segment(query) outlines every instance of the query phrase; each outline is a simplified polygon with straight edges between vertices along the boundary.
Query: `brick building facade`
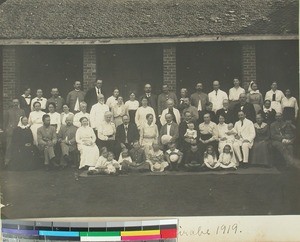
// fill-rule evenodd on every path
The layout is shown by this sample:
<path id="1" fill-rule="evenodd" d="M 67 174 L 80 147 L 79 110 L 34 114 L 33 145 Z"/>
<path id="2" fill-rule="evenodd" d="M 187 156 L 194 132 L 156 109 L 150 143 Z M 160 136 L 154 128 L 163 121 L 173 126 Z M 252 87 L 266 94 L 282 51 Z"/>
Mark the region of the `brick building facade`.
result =
<path id="1" fill-rule="evenodd" d="M 10 100 L 14 97 L 20 95 L 25 86 L 44 86 L 47 90 L 51 86 L 42 83 L 56 79 L 55 85 L 65 92 L 71 88 L 74 79 L 82 81 L 85 90 L 92 86 L 96 78 L 106 78 L 111 90 L 115 86 L 125 86 L 123 90 L 137 89 L 141 90 L 141 83 L 149 81 L 155 84 L 158 93 L 163 82 L 167 84 L 177 93 L 181 87 L 186 86 L 191 89 L 198 80 L 205 81 L 208 86 L 214 78 L 224 82 L 225 90 L 230 86 L 233 77 L 237 76 L 245 83 L 255 80 L 261 81 L 262 89 L 266 91 L 271 80 L 258 80 L 258 62 L 263 63 L 259 70 L 260 76 L 268 79 L 268 73 L 263 71 L 269 63 L 260 60 L 257 47 L 262 42 L 266 43 L 277 42 L 282 43 L 287 42 L 292 44 L 287 45 L 283 44 L 273 52 L 288 53 L 297 53 L 289 57 L 290 67 L 280 70 L 292 84 L 297 95 L 299 94 L 298 75 L 298 37 L 298 1 L 264 1 L 254 0 L 249 6 L 246 1 L 239 3 L 222 0 L 217 0 L 218 4 L 224 6 L 223 10 L 215 9 L 214 16 L 208 15 L 206 9 L 213 9 L 216 3 L 178 0 L 177 4 L 161 1 L 155 4 L 145 1 L 132 2 L 115 0 L 111 2 L 89 0 L 84 3 L 66 1 L 61 3 L 57 0 L 35 3 L 36 7 L 18 0 L 8 0 L 0 6 L 0 42 L 2 70 L 1 81 L 3 88 L 2 96 L 4 109 L 8 107 Z M 184 65 L 181 60 L 186 51 L 182 51 L 189 43 L 194 47 L 189 49 L 187 57 L 195 54 L 192 60 L 200 63 L 192 68 Z M 206 59 L 203 59 L 204 52 L 193 53 L 195 46 L 201 46 L 201 49 L 214 54 L 207 59 L 212 63 L 212 67 L 207 67 Z M 40 51 L 41 57 L 45 51 L 51 53 L 38 62 L 35 55 L 24 54 L 29 47 L 33 53 Z M 228 60 L 226 49 L 228 43 L 232 43 L 235 60 Z M 40 18 L 50 5 L 55 10 L 52 15 L 47 15 L 41 22 Z M 29 14 L 32 25 L 22 20 Z M 59 13 L 63 10 L 65 15 L 63 20 Z M 73 47 L 67 54 L 61 52 Z M 38 66 L 41 61 L 45 61 L 44 66 Z M 97 16 L 92 19 L 87 19 L 89 15 Z M 54 66 L 60 62 L 61 68 Z M 13 15 L 14 21 L 8 21 Z M 220 48 L 220 52 L 215 52 L 216 48 Z M 223 69 L 227 74 L 219 73 Z M 135 76 L 129 72 L 138 72 Z M 51 55 L 52 49 L 57 53 Z M 211 43 L 218 45 L 209 47 Z M 281 59 L 281 53 L 276 57 Z M 109 66 L 105 63 L 114 63 Z M 282 68 L 278 65 L 275 69 Z M 106 8 L 105 12 L 100 9 Z M 28 63 L 35 61 L 35 64 Z"/>

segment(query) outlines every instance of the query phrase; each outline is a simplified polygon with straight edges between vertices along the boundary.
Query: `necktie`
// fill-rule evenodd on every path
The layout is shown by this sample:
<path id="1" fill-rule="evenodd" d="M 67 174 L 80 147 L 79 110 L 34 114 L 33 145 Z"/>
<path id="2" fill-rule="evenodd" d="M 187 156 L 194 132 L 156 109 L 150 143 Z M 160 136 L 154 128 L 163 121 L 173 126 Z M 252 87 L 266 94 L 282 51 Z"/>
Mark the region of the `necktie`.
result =
<path id="1" fill-rule="evenodd" d="M 217 97 L 217 90 L 215 90 L 216 94 L 215 94 Z"/>
<path id="2" fill-rule="evenodd" d="M 125 129 L 125 137 L 126 135 L 125 143 L 128 143 L 127 132 L 128 134 L 128 126 L 126 124 Z"/>
<path id="3" fill-rule="evenodd" d="M 101 92 L 100 91 L 100 88 L 97 88 L 98 96 Z"/>
<path id="4" fill-rule="evenodd" d="M 243 125 L 243 120 L 241 120 L 241 128 Z"/>
<path id="5" fill-rule="evenodd" d="M 272 101 L 276 101 L 276 94 L 275 92 L 272 96 Z"/>

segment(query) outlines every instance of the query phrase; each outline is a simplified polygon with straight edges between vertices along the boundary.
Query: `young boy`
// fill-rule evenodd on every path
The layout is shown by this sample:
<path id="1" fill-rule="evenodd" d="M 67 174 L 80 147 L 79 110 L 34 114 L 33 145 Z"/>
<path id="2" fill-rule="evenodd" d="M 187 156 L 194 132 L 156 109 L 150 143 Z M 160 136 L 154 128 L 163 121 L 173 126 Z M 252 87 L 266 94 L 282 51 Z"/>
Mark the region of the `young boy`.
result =
<path id="1" fill-rule="evenodd" d="M 132 162 L 122 162 L 122 167 L 121 169 L 126 172 L 128 171 L 137 172 L 145 172 L 150 170 L 150 166 L 148 162 L 146 162 L 146 157 L 145 152 L 141 147 L 138 140 L 133 142 L 133 147 L 130 151 L 129 153 L 132 160 Z"/>
<path id="2" fill-rule="evenodd" d="M 183 155 L 183 153 L 177 149 L 176 148 L 176 144 L 173 142 L 172 142 L 168 144 L 168 148 L 169 148 L 166 152 L 166 157 L 167 161 L 170 166 L 170 170 L 173 171 L 178 171 L 179 169 L 179 167 L 182 161 Z"/>
<path id="3" fill-rule="evenodd" d="M 191 147 L 189 151 L 187 153 L 185 159 L 185 167 L 187 170 L 188 171 L 199 171 L 201 168 L 203 164 L 203 161 L 201 153 L 197 145 L 195 144 L 193 145 L 191 145 Z"/>

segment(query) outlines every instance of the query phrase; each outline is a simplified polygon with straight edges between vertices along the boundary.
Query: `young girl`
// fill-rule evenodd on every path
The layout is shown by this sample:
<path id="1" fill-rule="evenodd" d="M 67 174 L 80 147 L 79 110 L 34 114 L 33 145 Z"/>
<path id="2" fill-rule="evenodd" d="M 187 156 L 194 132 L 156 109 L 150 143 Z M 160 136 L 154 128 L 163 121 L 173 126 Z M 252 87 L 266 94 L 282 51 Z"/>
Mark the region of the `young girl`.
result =
<path id="1" fill-rule="evenodd" d="M 196 144 L 197 134 L 197 130 L 196 132 L 195 127 L 194 122 L 193 124 L 192 122 L 187 124 L 187 129 L 185 134 L 184 135 L 185 141 L 191 144 Z"/>
<path id="2" fill-rule="evenodd" d="M 95 167 L 90 167 L 88 173 L 89 174 L 105 174 L 105 170 L 107 166 L 108 162 L 107 161 L 108 151 L 106 147 L 102 147 L 100 150 L 100 156 L 97 161 Z"/>
<path id="3" fill-rule="evenodd" d="M 163 172 L 165 168 L 169 165 L 168 162 L 165 161 L 163 152 L 164 151 L 160 150 L 160 146 L 156 143 L 155 142 L 152 146 L 152 148 L 149 152 L 146 162 L 148 162 L 150 165 L 150 170 L 153 172 Z"/>
<path id="4" fill-rule="evenodd" d="M 120 168 L 120 164 L 114 159 L 114 154 L 112 152 L 108 152 L 107 157 L 107 167 L 105 171 L 106 174 L 114 174 L 118 172 Z"/>
<path id="5" fill-rule="evenodd" d="M 220 155 L 218 162 L 219 162 L 221 168 L 226 169 L 230 168 L 237 169 L 237 166 L 235 156 L 230 145 L 225 145 L 223 149 L 223 151 Z"/>
<path id="6" fill-rule="evenodd" d="M 118 162 L 120 166 L 120 170 L 122 170 L 122 165 L 126 165 L 124 166 L 131 164 L 132 162 L 132 158 L 130 157 L 128 149 L 124 148 L 126 149 L 123 149 L 119 157 Z"/>
<path id="7" fill-rule="evenodd" d="M 166 152 L 166 157 L 167 161 L 170 166 L 170 170 L 172 171 L 176 170 L 177 171 L 179 170 L 179 166 L 181 163 L 183 157 L 183 153 L 176 149 L 176 144 L 173 142 L 172 142 L 168 144 L 169 149 Z"/>
<path id="8" fill-rule="evenodd" d="M 220 165 L 217 159 L 217 156 L 213 148 L 213 146 L 209 145 L 204 153 L 204 167 L 207 167 L 209 169 L 215 169 L 219 167 Z"/>

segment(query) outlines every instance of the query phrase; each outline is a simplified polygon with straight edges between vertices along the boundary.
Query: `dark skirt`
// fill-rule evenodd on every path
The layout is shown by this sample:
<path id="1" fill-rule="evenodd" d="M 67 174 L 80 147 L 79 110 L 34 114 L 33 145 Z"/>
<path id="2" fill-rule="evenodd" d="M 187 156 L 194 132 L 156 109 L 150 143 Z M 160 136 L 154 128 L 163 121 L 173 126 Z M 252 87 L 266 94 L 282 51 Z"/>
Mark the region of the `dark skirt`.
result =
<path id="1" fill-rule="evenodd" d="M 9 165 L 9 169 L 12 170 L 26 171 L 27 170 L 33 170 L 37 168 L 37 151 L 34 145 L 30 145 L 32 146 L 23 146 L 14 151 L 12 160 L 11 161 Z"/>
<path id="2" fill-rule="evenodd" d="M 129 110 L 128 113 L 130 118 L 130 122 L 133 123 L 135 123 L 135 118 L 136 110 Z"/>
<path id="3" fill-rule="evenodd" d="M 199 144 L 199 148 L 201 152 L 202 156 L 206 150 L 208 146 L 213 146 L 214 151 L 217 153 L 218 151 L 218 145 L 217 141 L 212 141 L 206 144 L 205 144 L 200 141 Z M 200 134 L 200 138 L 205 141 L 206 140 L 210 139 L 212 136 L 212 134 Z"/>
<path id="4" fill-rule="evenodd" d="M 252 152 L 251 156 L 250 163 L 254 165 L 271 166 L 270 156 L 269 147 L 269 142 L 265 141 L 255 141 L 252 148 Z"/>
<path id="5" fill-rule="evenodd" d="M 295 109 L 292 107 L 285 107 L 283 110 L 283 116 L 284 120 L 292 120 L 290 121 L 295 122 Z"/>

